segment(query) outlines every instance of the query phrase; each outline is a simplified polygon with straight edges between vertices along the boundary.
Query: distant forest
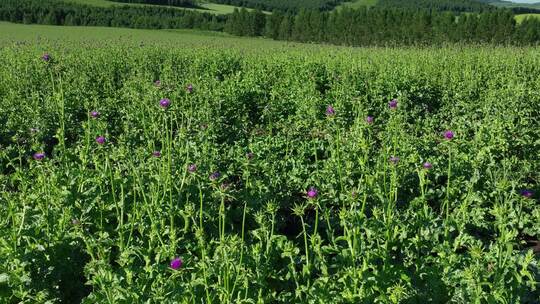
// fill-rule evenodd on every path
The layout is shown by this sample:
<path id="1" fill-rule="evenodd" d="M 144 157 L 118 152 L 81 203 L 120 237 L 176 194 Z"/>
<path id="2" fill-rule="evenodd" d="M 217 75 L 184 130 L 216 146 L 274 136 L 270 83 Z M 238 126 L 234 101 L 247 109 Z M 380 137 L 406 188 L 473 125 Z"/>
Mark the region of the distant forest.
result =
<path id="1" fill-rule="evenodd" d="M 522 24 L 517 24 L 511 11 L 500 9 L 491 10 L 480 13 L 471 13 L 457 14 L 450 12 L 442 12 L 415 10 L 372 8 L 361 8 L 357 9 L 345 9 L 329 12 L 323 12 L 302 10 L 297 15 L 276 13 L 267 17 L 263 35 L 274 39 L 307 42 L 320 42 L 341 45 L 357 46 L 372 45 L 425 45 L 449 43 L 483 43 L 506 44 L 537 44 L 540 40 L 540 20 L 534 18 L 526 19 Z M 248 24 L 256 13 L 249 13 L 245 10 L 236 11 L 228 19 L 225 31 L 237 35 L 252 35 L 261 31 L 257 29 L 247 33 L 245 28 L 258 28 L 259 24 Z"/>
<path id="2" fill-rule="evenodd" d="M 227 15 L 217 15 L 195 11 L 155 6 L 121 6 L 101 7 L 60 2 L 53 0 L 0 0 L 0 20 L 18 23 L 34 24 L 89 26 L 119 27 L 153 29 L 197 29 L 222 31 L 227 19 Z"/>
<path id="3" fill-rule="evenodd" d="M 278 40 L 325 43 L 352 46 L 374 46 L 428 45 L 450 43 L 482 43 L 524 45 L 538 44 L 540 40 L 540 19 L 530 18 L 517 25 L 513 12 L 507 9 L 492 8 L 478 12 L 470 12 L 462 13 L 431 10 L 388 8 L 382 7 L 351 9 L 345 8 L 328 12 L 322 12 L 317 9 L 302 9 L 296 13 L 290 12 L 276 12 L 266 15 L 260 9 L 250 12 L 244 8 L 227 15 L 215 15 L 188 10 L 151 6 L 123 6 L 99 7 L 47 0 L 2 0 L 0 4 L 0 20 L 22 23 L 31 23 L 57 25 L 104 26 L 155 29 L 178 29 L 182 28 L 221 31 L 240 36 L 263 36 Z"/>
<path id="4" fill-rule="evenodd" d="M 423 9 L 442 11 L 467 12 L 479 12 L 496 8 L 488 4 L 472 0 L 379 0 L 377 4 L 378 7 L 397 8 L 404 8 L 412 10 Z"/>
<path id="5" fill-rule="evenodd" d="M 109 1 L 125 3 L 137 3 L 142 4 L 161 5 L 169 6 L 186 7 L 196 7 L 196 1 L 192 0 L 109 0 Z"/>
<path id="6" fill-rule="evenodd" d="M 297 12 L 301 9 L 317 10 L 322 11 L 327 11 L 332 9 L 346 0 L 276 0 L 213 0 L 213 2 L 218 3 L 231 5 L 252 8 L 270 11 L 293 12 Z"/>

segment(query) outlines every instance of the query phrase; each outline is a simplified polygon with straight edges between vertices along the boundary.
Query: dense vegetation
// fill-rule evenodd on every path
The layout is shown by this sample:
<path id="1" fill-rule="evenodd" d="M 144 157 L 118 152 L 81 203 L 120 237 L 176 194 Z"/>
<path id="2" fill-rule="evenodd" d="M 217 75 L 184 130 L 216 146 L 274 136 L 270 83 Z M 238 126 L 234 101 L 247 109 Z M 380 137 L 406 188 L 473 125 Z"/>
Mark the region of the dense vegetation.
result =
<path id="1" fill-rule="evenodd" d="M 101 26 L 159 29 L 165 28 L 174 29 L 188 28 L 218 30 L 222 30 L 227 17 L 181 9 L 153 6 L 121 6 L 99 7 L 47 0 L 40 1 L 28 0 L 5 0 L 0 3 L 0 20 L 30 24 L 35 23 L 53 25 Z"/>
<path id="2" fill-rule="evenodd" d="M 147 4 L 156 5 L 176 6 L 181 7 L 196 7 L 196 1 L 192 0 L 109 0 L 114 2 L 129 3 Z"/>
<path id="3" fill-rule="evenodd" d="M 381 7 L 409 9 L 414 10 L 422 10 L 424 9 L 440 11 L 467 12 L 479 12 L 494 9 L 493 6 L 473 0 L 400 0 L 378 0 L 377 6 Z"/>
<path id="4" fill-rule="evenodd" d="M 171 44 L 154 44 L 97 42 L 49 44 L 41 37 L 39 47 L 24 42 L 0 47 L 0 243 L 0 298 L 7 303 L 266 303 L 496 303 L 538 303 L 538 257 L 533 254 L 540 234 L 539 181 L 540 113 L 539 49 L 471 48 L 407 50 L 302 47 L 238 52 L 224 49 L 176 48 Z"/>
<path id="5" fill-rule="evenodd" d="M 306 9 L 323 11 L 332 9 L 336 6 L 345 0 L 293 0 L 295 1 L 287 0 L 213 0 L 213 2 L 238 6 L 247 7 L 269 11 L 296 12 L 302 9 Z"/>
<path id="6" fill-rule="evenodd" d="M 518 25 L 510 11 L 504 10 L 496 10 L 475 14 L 465 14 L 457 15 L 447 12 L 436 12 L 405 10 L 360 8 L 355 10 L 345 8 L 329 13 L 302 10 L 296 15 L 287 15 L 276 13 L 266 18 L 266 22 L 255 23 L 257 13 L 249 13 L 245 11 L 235 11 L 227 21 L 225 31 L 237 35 L 245 35 L 261 32 L 264 25 L 264 35 L 273 39 L 309 42 L 322 42 L 336 44 L 357 46 L 374 45 L 423 45 L 460 42 L 465 43 L 526 44 L 534 44 L 540 41 L 540 20 L 531 19 Z M 247 33 L 245 29 L 254 29 Z"/>

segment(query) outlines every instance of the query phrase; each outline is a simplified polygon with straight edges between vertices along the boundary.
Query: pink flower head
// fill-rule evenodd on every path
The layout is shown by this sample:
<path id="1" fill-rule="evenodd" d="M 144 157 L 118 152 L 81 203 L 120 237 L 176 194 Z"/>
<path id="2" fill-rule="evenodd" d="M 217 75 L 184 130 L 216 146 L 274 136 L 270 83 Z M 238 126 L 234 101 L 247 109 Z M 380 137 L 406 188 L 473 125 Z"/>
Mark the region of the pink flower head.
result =
<path id="1" fill-rule="evenodd" d="M 94 118 L 99 118 L 100 114 L 98 111 L 92 111 L 90 114 L 91 117 Z"/>
<path id="2" fill-rule="evenodd" d="M 106 142 L 106 141 L 105 137 L 101 136 L 98 136 L 95 140 L 97 144 L 102 145 Z"/>
<path id="3" fill-rule="evenodd" d="M 186 87 L 186 91 L 189 93 L 192 93 L 194 88 L 193 89 L 193 85 L 191 84 L 190 84 Z"/>
<path id="4" fill-rule="evenodd" d="M 423 168 L 427 170 L 432 169 L 433 165 L 429 162 L 425 162 L 424 164 L 423 162 Z"/>
<path id="5" fill-rule="evenodd" d="M 188 172 L 193 173 L 197 171 L 197 167 L 196 164 L 190 164 L 188 167 Z"/>
<path id="6" fill-rule="evenodd" d="M 181 268 L 183 264 L 183 262 L 181 258 L 177 257 L 173 259 L 172 259 L 170 263 L 170 267 L 175 270 L 177 270 Z"/>
<path id="7" fill-rule="evenodd" d="M 307 194 L 306 192 L 308 198 L 310 199 L 314 199 L 318 196 L 318 192 L 316 188 L 312 187 L 310 187 L 307 192 Z"/>
<path id="8" fill-rule="evenodd" d="M 393 110 L 397 109 L 398 103 L 397 99 L 392 99 L 388 104 L 389 108 Z"/>
<path id="9" fill-rule="evenodd" d="M 373 124 L 374 120 L 374 117 L 370 116 L 367 116 L 366 119 L 366 123 L 369 124 Z"/>
<path id="10" fill-rule="evenodd" d="M 34 160 L 41 160 L 45 158 L 45 153 L 41 152 L 38 152 L 33 155 Z"/>
<path id="11" fill-rule="evenodd" d="M 161 107 L 165 109 L 169 107 L 171 103 L 169 99 L 165 98 L 164 98 L 160 100 L 160 103 L 159 103 Z"/>
<path id="12" fill-rule="evenodd" d="M 326 115 L 329 116 L 334 116 L 335 114 L 335 110 L 333 106 L 332 105 L 328 105 L 326 109 Z"/>
<path id="13" fill-rule="evenodd" d="M 447 140 L 452 140 L 454 137 L 454 132 L 450 130 L 448 130 L 444 132 L 444 138 Z"/>

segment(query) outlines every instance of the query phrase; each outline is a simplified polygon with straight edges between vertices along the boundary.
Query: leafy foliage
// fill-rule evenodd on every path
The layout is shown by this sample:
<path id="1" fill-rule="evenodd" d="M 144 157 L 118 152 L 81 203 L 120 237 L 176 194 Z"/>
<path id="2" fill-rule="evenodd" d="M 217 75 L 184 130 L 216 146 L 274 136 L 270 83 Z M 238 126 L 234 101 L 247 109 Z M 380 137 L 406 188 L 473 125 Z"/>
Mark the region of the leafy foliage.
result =
<path id="1" fill-rule="evenodd" d="M 178 48 L 166 43 L 145 46 L 135 39 L 131 42 L 73 44 L 41 41 L 39 45 L 16 43 L 0 47 L 0 173 L 0 297 L 8 303 L 80 302 L 85 303 L 395 303 L 442 302 L 473 303 L 538 303 L 538 257 L 540 169 L 539 91 L 538 72 L 540 64 L 536 48 L 490 48 L 358 49 L 298 46 L 268 50 L 237 51 L 220 48 Z M 175 258 L 182 258 L 182 266 L 175 270 L 168 265 Z M 318 192 L 310 200 L 305 192 L 313 186 Z M 444 139 L 444 130 L 453 130 L 453 140 Z M 388 107 L 391 99 L 396 99 L 396 107 Z M 103 135 L 104 144 L 95 140 Z"/>
<path id="2" fill-rule="evenodd" d="M 297 0 L 293 1 L 287 0 L 213 0 L 213 2 L 218 3 L 227 4 L 237 6 L 253 8 L 263 10 L 272 11 L 276 10 L 286 12 L 296 12 L 302 9 L 310 9 L 324 11 L 332 9 L 344 1 L 342 0 Z"/>
<path id="3" fill-rule="evenodd" d="M 226 17 L 212 14 L 180 9 L 154 6 L 123 6 L 100 7 L 47 0 L 40 1 L 26 0 L 8 0 L 0 2 L 0 20 L 30 24 L 35 23 L 39 24 L 58 25 L 97 26 L 125 27 L 155 29 L 173 29 L 190 28 L 212 30 L 222 30 Z"/>
<path id="4" fill-rule="evenodd" d="M 494 9 L 493 6 L 473 0 L 409 0 L 405 1 L 399 0 L 379 0 L 376 6 L 392 8 L 399 8 L 415 10 L 420 10 L 424 9 L 440 11 L 467 12 L 477 12 Z"/>
<path id="5" fill-rule="evenodd" d="M 160 5 L 172 6 L 185 7 L 196 7 L 196 2 L 193 0 L 110 0 L 114 2 L 129 3 L 136 3 L 143 4 Z"/>

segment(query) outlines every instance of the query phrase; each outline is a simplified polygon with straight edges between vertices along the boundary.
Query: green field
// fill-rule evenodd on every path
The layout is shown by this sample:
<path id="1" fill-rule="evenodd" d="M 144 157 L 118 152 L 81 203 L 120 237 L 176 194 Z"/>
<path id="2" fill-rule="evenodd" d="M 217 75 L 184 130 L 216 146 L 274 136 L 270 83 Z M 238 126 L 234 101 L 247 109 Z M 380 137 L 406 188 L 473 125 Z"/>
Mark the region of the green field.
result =
<path id="1" fill-rule="evenodd" d="M 158 31 L 106 28 L 35 26 L 0 23 L 0 296 L 0 303 L 286 303 L 539 303 L 540 152 L 540 48 L 465 46 L 412 48 L 352 48 L 278 42 L 262 39 L 234 38 L 224 34 L 190 31 Z"/>
<path id="2" fill-rule="evenodd" d="M 540 19 L 540 14 L 519 14 L 521 15 L 516 15 L 515 18 L 518 23 L 520 23 L 527 18 L 535 18 Z"/>
<path id="3" fill-rule="evenodd" d="M 207 2 L 203 2 L 198 5 L 204 9 L 183 8 L 175 7 L 171 6 L 170 8 L 191 10 L 216 14 L 229 14 L 233 12 L 235 8 L 239 8 L 234 6 L 220 4 Z M 89 5 L 102 7 L 119 6 L 127 5 L 134 6 L 147 6 L 147 4 L 134 4 L 114 2 L 105 0 L 68 0 L 66 1 L 81 4 L 85 4 Z M 252 10 L 251 8 L 247 10 Z"/>
<path id="4" fill-rule="evenodd" d="M 271 49 L 283 47 L 289 47 L 293 48 L 303 44 L 288 42 L 283 42 L 260 38 L 246 38 L 233 36 L 223 33 L 212 31 L 180 30 L 153 30 L 99 27 L 45 26 L 47 25 L 25 25 L 2 22 L 0 22 L 0 44 L 7 45 L 11 44 L 15 42 L 26 41 L 33 44 L 38 43 L 43 40 L 50 42 L 60 43 L 67 41 L 81 43 L 95 43 L 106 44 L 123 43 L 127 44 L 140 43 L 149 43 L 170 44 L 176 47 L 184 47 L 235 48 L 247 50 L 264 49 Z"/>
<path id="5" fill-rule="evenodd" d="M 345 2 L 340 5 L 339 5 L 334 9 L 338 9 L 344 7 L 352 8 L 367 7 L 375 6 L 377 4 L 378 0 L 355 0 L 353 1 Z"/>

